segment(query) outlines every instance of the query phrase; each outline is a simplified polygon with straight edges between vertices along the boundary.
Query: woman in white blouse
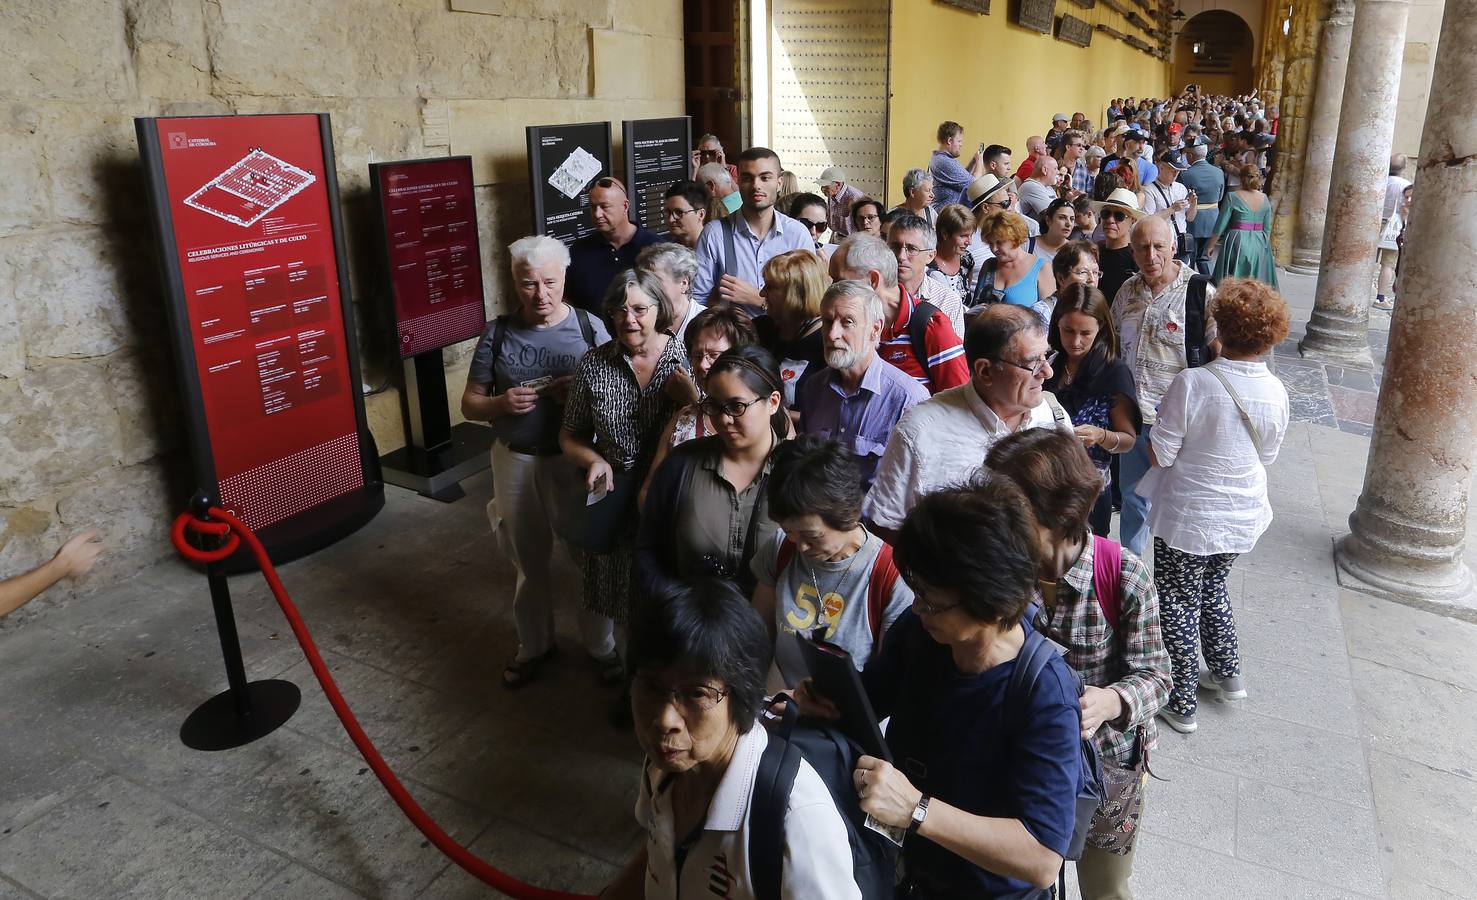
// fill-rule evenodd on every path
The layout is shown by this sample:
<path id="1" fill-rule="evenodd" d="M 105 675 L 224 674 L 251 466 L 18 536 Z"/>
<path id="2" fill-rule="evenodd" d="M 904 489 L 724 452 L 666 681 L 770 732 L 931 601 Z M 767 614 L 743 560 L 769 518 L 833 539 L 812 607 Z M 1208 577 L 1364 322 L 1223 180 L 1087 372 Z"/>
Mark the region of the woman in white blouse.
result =
<path id="1" fill-rule="evenodd" d="M 1177 376 L 1161 402 L 1150 443 L 1155 472 L 1140 485 L 1139 493 L 1153 498 L 1148 524 L 1154 536 L 1154 575 L 1160 602 L 1164 638 L 1173 662 L 1174 688 L 1159 715 L 1181 734 L 1195 731 L 1196 693 L 1199 681 L 1198 657 L 1202 652 L 1210 670 L 1209 686 L 1227 701 L 1245 698 L 1235 624 L 1224 582 L 1236 556 L 1251 551 L 1272 520 L 1265 467 L 1275 460 L 1289 421 L 1288 392 L 1260 358 L 1287 336 L 1289 327 L 1287 305 L 1276 291 L 1262 282 L 1227 278 L 1217 292 L 1211 312 L 1219 331 L 1220 355 L 1205 367 L 1186 369 Z"/>

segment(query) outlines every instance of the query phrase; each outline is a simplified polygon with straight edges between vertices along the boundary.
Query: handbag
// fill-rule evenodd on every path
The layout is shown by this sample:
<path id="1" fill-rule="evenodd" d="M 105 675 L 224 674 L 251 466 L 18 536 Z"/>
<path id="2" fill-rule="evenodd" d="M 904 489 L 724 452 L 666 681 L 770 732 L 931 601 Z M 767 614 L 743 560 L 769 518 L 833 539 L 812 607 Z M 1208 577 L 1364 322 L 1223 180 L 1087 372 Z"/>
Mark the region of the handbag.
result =
<path id="1" fill-rule="evenodd" d="M 623 534 L 628 537 L 635 534 L 636 504 L 640 481 L 632 471 L 613 472 L 611 488 L 602 499 L 586 506 L 587 495 L 586 483 L 583 478 L 576 479 L 565 489 L 562 513 L 555 529 L 569 543 L 589 553 L 604 554 L 613 551 Z"/>
<path id="2" fill-rule="evenodd" d="M 1135 733 L 1136 759 L 1133 765 L 1123 767 L 1106 761 L 1102 763 L 1104 799 L 1094 815 L 1086 842 L 1089 847 L 1118 855 L 1125 855 L 1132 851 L 1142 813 L 1146 783 L 1149 775 L 1147 746 L 1143 727 L 1139 726 Z"/>

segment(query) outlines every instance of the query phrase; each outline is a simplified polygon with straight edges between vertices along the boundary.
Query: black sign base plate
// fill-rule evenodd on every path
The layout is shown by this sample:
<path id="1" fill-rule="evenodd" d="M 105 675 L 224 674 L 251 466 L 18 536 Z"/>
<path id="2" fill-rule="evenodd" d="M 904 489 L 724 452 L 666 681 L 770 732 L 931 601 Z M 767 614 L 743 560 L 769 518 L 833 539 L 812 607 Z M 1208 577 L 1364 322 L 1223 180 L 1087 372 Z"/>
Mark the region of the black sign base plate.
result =
<path id="1" fill-rule="evenodd" d="M 451 503 L 466 496 L 459 482 L 490 467 L 490 452 L 494 437 L 492 429 L 482 425 L 464 422 L 452 427 L 450 443 L 431 452 L 410 445 L 380 457 L 384 480 L 388 483 L 414 491 L 421 495 L 443 502 Z"/>
<path id="2" fill-rule="evenodd" d="M 285 680 L 266 680 L 247 683 L 246 687 L 249 699 L 249 715 L 240 715 L 237 699 L 229 689 L 212 697 L 192 712 L 180 729 L 181 742 L 192 749 L 209 752 L 233 749 L 250 743 L 273 732 L 292 717 L 300 705 L 301 695 L 297 685 Z"/>

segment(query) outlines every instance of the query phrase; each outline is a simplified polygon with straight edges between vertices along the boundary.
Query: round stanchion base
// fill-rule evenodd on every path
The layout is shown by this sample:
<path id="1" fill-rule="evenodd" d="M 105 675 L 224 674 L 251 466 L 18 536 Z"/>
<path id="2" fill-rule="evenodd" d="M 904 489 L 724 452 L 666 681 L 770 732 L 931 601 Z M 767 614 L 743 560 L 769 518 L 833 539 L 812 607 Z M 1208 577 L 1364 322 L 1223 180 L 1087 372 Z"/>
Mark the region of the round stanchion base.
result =
<path id="1" fill-rule="evenodd" d="M 240 716 L 232 690 L 227 690 L 212 697 L 193 711 L 180 728 L 180 739 L 187 746 L 198 751 L 220 751 L 244 746 L 274 731 L 292 717 L 300 705 L 301 695 L 297 685 L 285 680 L 265 680 L 247 683 L 246 688 L 249 696 L 251 715 Z"/>

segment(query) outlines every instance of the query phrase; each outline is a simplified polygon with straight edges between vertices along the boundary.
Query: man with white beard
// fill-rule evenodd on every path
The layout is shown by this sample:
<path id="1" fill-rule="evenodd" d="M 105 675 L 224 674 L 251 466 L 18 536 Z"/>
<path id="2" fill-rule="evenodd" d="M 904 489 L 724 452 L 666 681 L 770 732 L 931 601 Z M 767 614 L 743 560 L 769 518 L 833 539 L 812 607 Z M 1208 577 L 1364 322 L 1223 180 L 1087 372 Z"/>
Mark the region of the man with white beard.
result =
<path id="1" fill-rule="evenodd" d="M 836 439 L 854 453 L 861 471 L 863 491 L 869 489 L 889 436 L 904 411 L 929 397 L 929 391 L 915 379 L 876 354 L 883 328 L 885 315 L 881 298 L 866 281 L 841 279 L 830 287 L 821 301 L 822 337 L 828 369 L 805 383 L 800 432 Z"/>

